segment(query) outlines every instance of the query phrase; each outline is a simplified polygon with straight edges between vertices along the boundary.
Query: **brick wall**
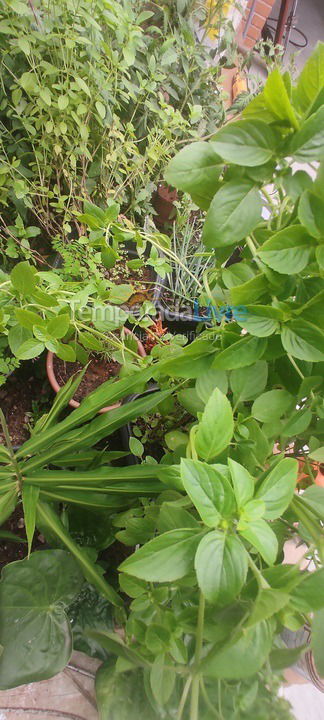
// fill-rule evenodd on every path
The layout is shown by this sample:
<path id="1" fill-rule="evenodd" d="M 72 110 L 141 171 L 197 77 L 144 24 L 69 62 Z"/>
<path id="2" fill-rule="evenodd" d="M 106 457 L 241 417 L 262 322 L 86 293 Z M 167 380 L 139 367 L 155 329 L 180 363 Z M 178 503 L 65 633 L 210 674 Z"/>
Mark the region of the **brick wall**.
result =
<path id="1" fill-rule="evenodd" d="M 257 0 L 254 10 L 251 23 L 245 37 L 243 34 L 246 23 L 252 4 L 253 0 L 249 0 L 241 23 L 238 30 L 237 39 L 239 45 L 248 49 L 252 48 L 260 37 L 262 29 L 267 19 L 271 14 L 272 8 L 275 3 L 275 0 Z"/>

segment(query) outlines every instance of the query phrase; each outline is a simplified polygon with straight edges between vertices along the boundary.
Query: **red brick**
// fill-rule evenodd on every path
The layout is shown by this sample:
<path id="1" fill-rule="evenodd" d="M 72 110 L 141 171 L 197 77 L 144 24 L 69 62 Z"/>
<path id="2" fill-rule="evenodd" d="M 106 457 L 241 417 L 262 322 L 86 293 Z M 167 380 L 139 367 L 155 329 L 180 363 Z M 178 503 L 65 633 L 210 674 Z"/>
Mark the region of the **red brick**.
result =
<path id="1" fill-rule="evenodd" d="M 252 20 L 252 25 L 261 30 L 263 27 L 265 23 L 265 18 L 255 13 Z"/>
<path id="2" fill-rule="evenodd" d="M 259 39 L 261 32 L 261 30 L 251 25 L 249 29 L 246 37 L 248 37 L 254 40 L 255 41 Z"/>

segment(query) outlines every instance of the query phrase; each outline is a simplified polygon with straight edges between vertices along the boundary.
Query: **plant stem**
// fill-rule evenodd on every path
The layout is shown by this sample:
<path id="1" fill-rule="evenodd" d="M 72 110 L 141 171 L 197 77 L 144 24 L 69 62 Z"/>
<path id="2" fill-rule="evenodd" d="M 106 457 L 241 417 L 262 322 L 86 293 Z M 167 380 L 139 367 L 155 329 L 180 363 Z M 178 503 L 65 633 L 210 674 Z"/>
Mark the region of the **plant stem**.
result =
<path id="1" fill-rule="evenodd" d="M 248 563 L 256 579 L 260 589 L 268 589 L 270 586 L 268 582 L 267 582 L 254 562 L 252 558 L 248 552 Z"/>
<path id="2" fill-rule="evenodd" d="M 203 643 L 204 616 L 205 608 L 205 599 L 202 593 L 200 592 L 198 612 L 198 616 L 196 638 L 196 645 L 194 663 L 194 672 L 192 681 L 190 715 L 190 720 L 199 720 L 199 694 L 200 682 L 199 669 L 201 654 Z"/>
<path id="3" fill-rule="evenodd" d="M 182 694 L 178 708 L 177 717 L 176 715 L 176 720 L 181 720 L 186 702 L 190 688 L 192 681 L 192 676 L 189 676 L 186 681 Z"/>

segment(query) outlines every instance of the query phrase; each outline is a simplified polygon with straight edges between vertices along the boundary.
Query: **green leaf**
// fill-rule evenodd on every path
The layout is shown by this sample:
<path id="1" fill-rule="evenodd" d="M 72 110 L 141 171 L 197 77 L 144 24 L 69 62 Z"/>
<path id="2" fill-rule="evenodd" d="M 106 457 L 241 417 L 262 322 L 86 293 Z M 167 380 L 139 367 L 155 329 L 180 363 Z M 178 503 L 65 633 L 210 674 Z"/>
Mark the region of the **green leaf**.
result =
<path id="1" fill-rule="evenodd" d="M 40 325 L 42 321 L 41 316 L 34 312 L 20 308 L 16 308 L 15 311 L 15 315 L 20 325 L 24 328 L 31 330 L 33 330 L 34 325 Z"/>
<path id="2" fill-rule="evenodd" d="M 198 429 L 195 436 L 195 445 L 198 455 L 205 460 L 209 461 L 215 458 L 228 447 L 234 432 L 234 422 L 231 404 L 225 396 L 217 387 L 210 396 L 198 425 Z"/>
<path id="3" fill-rule="evenodd" d="M 223 508 L 225 493 L 224 486 L 220 474 L 213 468 L 205 463 L 194 460 L 181 458 L 181 478 L 183 486 L 192 501 L 205 525 L 209 527 L 217 527 L 221 519 L 221 513 Z"/>
<path id="4" fill-rule="evenodd" d="M 9 518 L 15 509 L 18 500 L 17 491 L 15 483 L 12 488 L 7 491 L 0 496 L 0 526 Z"/>
<path id="5" fill-rule="evenodd" d="M 296 485 L 298 473 L 298 464 L 296 460 L 292 458 L 283 458 L 273 469 L 268 475 L 257 490 L 256 497 L 264 501 L 266 506 L 265 518 L 272 520 L 280 517 L 287 508 L 293 497 Z"/>
<path id="6" fill-rule="evenodd" d="M 205 598 L 210 602 L 219 606 L 225 606 L 236 598 L 243 586 L 247 576 L 248 564 L 247 552 L 238 537 L 234 535 L 229 535 L 224 532 L 214 530 L 203 537 L 198 547 L 195 558 L 195 568 L 199 586 Z"/>
<path id="7" fill-rule="evenodd" d="M 306 505 L 323 523 L 324 521 L 324 488 L 316 485 L 312 485 L 304 491 L 302 496 L 302 500 Z M 320 448 L 309 456 L 311 457 L 320 451 L 322 456 L 324 448 Z M 317 457 L 313 459 L 317 460 Z M 323 462 L 322 460 L 319 462 Z"/>
<path id="8" fill-rule="evenodd" d="M 298 318 L 298 320 L 291 320 L 283 325 L 281 336 L 283 346 L 287 353 L 298 359 L 313 362 L 320 362 L 324 360 L 324 332 L 314 324 L 302 319 Z"/>
<path id="9" fill-rule="evenodd" d="M 311 646 L 312 650 L 317 671 L 320 676 L 324 677 L 324 648 L 323 637 L 324 615 L 324 609 L 314 612 L 314 616 L 312 620 L 312 627 Z"/>
<path id="10" fill-rule="evenodd" d="M 275 589 L 268 588 L 259 590 L 259 592 L 246 626 L 249 627 L 254 625 L 273 616 L 275 614 L 288 604 L 290 598 L 289 594 L 283 592 Z"/>
<path id="11" fill-rule="evenodd" d="M 169 700 L 174 688 L 176 676 L 176 672 L 169 667 L 164 654 L 160 654 L 155 659 L 152 665 L 150 675 L 150 683 L 153 695 L 156 701 L 159 705 L 164 706 Z"/>
<path id="12" fill-rule="evenodd" d="M 68 107 L 69 103 L 69 96 L 65 94 L 66 95 L 60 95 L 58 98 L 58 106 L 59 110 L 63 111 L 64 110 Z"/>
<path id="13" fill-rule="evenodd" d="M 303 409 L 294 411 L 288 420 L 280 430 L 280 434 L 284 437 L 293 437 L 298 435 L 304 432 L 308 427 L 312 419 L 312 414 L 311 409 L 305 408 Z"/>
<path id="14" fill-rule="evenodd" d="M 306 112 L 315 99 L 317 95 L 322 88 L 324 83 L 324 44 L 319 42 L 306 62 L 299 76 L 297 85 L 294 91 L 294 102 L 302 112 Z"/>
<path id="15" fill-rule="evenodd" d="M 76 354 L 74 349 L 71 345 L 64 343 L 58 342 L 56 347 L 55 349 L 57 356 L 61 359 L 66 362 L 75 362 L 76 358 Z M 59 327 L 58 330 L 56 331 L 59 331 Z"/>
<path id="16" fill-rule="evenodd" d="M 198 395 L 205 404 L 210 397 L 214 389 L 217 388 L 226 396 L 228 389 L 228 384 L 227 375 L 224 370 L 217 370 L 212 368 L 199 375 L 196 381 L 195 389 Z"/>
<path id="17" fill-rule="evenodd" d="M 228 464 L 230 471 L 233 486 L 238 509 L 242 508 L 249 500 L 251 500 L 254 494 L 254 480 L 248 471 L 241 465 L 229 457 Z"/>
<path id="18" fill-rule="evenodd" d="M 211 143 L 203 142 L 195 142 L 185 147 L 171 160 L 165 173 L 165 178 L 168 183 L 178 189 L 189 193 L 195 197 L 195 202 L 204 210 L 208 209 L 210 202 L 214 196 L 218 188 L 218 179 L 223 165 L 222 161 L 213 148 Z"/>
<path id="19" fill-rule="evenodd" d="M 63 338 L 66 334 L 69 328 L 70 322 L 70 316 L 66 313 L 64 314 L 60 314 L 50 320 L 47 324 L 46 328 L 49 335 L 54 338 L 59 339 Z"/>
<path id="20" fill-rule="evenodd" d="M 294 129 L 298 130 L 299 126 L 293 106 L 291 104 L 283 78 L 278 69 L 276 68 L 268 77 L 263 90 L 263 97 L 266 106 L 276 118 L 278 120 L 290 124 Z"/>
<path id="21" fill-rule="evenodd" d="M 268 292 L 269 284 L 265 275 L 260 273 L 246 282 L 232 288 L 230 294 L 233 305 L 242 306 L 242 310 L 244 313 L 244 307 L 246 303 L 251 303 L 255 302 L 266 293 Z"/>
<path id="22" fill-rule="evenodd" d="M 77 77 L 76 76 L 75 81 L 81 90 L 83 90 L 91 99 L 91 93 L 87 85 L 83 79 L 79 77 Z"/>
<path id="23" fill-rule="evenodd" d="M 301 195 L 298 208 L 298 217 L 301 223 L 306 229 L 309 234 L 316 239 L 320 239 L 324 237 L 324 207 L 323 200 L 313 193 L 307 190 Z"/>
<path id="24" fill-rule="evenodd" d="M 10 274 L 10 279 L 13 286 L 19 292 L 23 295 L 27 295 L 32 293 L 37 283 L 36 274 L 37 274 L 35 269 L 27 261 L 18 263 L 13 269 Z"/>
<path id="25" fill-rule="evenodd" d="M 163 533 L 180 528 L 199 528 L 200 526 L 199 522 L 194 518 L 192 514 L 183 508 L 178 506 L 176 503 L 168 502 L 164 502 L 161 507 L 158 519 L 157 528 L 158 526 L 159 533 Z"/>
<path id="26" fill-rule="evenodd" d="M 34 535 L 36 523 L 36 516 L 37 504 L 39 496 L 39 488 L 36 486 L 26 484 L 28 483 L 23 483 L 22 494 L 22 498 L 24 514 L 24 519 L 25 523 L 26 533 L 28 544 L 28 557 L 30 557 L 32 543 Z"/>
<path id="27" fill-rule="evenodd" d="M 312 241 L 307 231 L 302 226 L 296 225 L 287 227 L 275 234 L 268 240 L 264 243 L 258 251 L 259 256 L 263 262 L 274 270 L 282 274 L 296 274 L 305 268 L 309 260 Z"/>
<path id="28" fill-rule="evenodd" d="M 144 452 L 144 447 L 141 441 L 134 437 L 130 437 L 129 442 L 129 446 L 130 452 L 134 455 L 141 458 Z"/>
<path id="29" fill-rule="evenodd" d="M 269 659 L 270 664 L 273 671 L 283 670 L 288 667 L 295 665 L 304 651 L 307 646 L 304 645 L 293 648 L 277 648 L 273 649 L 270 654 Z"/>
<path id="30" fill-rule="evenodd" d="M 22 360 L 25 360 L 35 358 L 43 352 L 45 348 L 44 343 L 38 341 L 34 339 L 28 339 L 22 343 L 19 347 L 17 351 L 17 357 Z"/>
<path id="31" fill-rule="evenodd" d="M 105 105 L 101 102 L 100 101 L 96 101 L 95 106 L 99 115 L 102 119 L 104 119 L 106 115 L 106 109 Z"/>
<path id="32" fill-rule="evenodd" d="M 293 404 L 294 400 L 293 396 L 287 390 L 274 389 L 261 394 L 254 402 L 253 404 L 251 413 L 253 417 L 262 422 L 269 422 L 278 420 Z"/>
<path id="33" fill-rule="evenodd" d="M 46 88 L 41 87 L 39 91 L 39 95 L 45 103 L 46 105 L 50 107 L 52 103 L 52 97 L 49 88 L 45 87 Z"/>
<path id="34" fill-rule="evenodd" d="M 80 591 L 83 581 L 79 568 L 71 556 L 63 550 L 50 550 L 34 553 L 27 559 L 9 564 L 3 569 L 0 587 L 1 616 L 0 621 L 0 642 L 4 649 L 0 659 L 0 688 L 4 690 L 23 684 L 48 679 L 64 669 L 72 654 L 72 637 L 71 626 L 64 609 Z"/>
<path id="35" fill-rule="evenodd" d="M 314 160 L 318 160 L 324 152 L 324 105 L 312 115 L 303 124 L 299 131 L 293 135 L 287 147 L 285 155 L 291 155 L 296 159 L 302 162 L 308 162 Z"/>
<path id="36" fill-rule="evenodd" d="M 42 523 L 42 525 L 49 529 L 67 548 L 71 553 L 81 568 L 87 580 L 115 606 L 122 606 L 122 600 L 112 587 L 105 581 L 94 563 L 90 559 L 86 552 L 76 544 L 51 506 L 43 502 L 39 501 L 37 507 L 37 517 Z"/>
<path id="37" fill-rule="evenodd" d="M 261 358 L 265 351 L 267 344 L 267 339 L 248 336 L 242 338 L 217 354 L 212 364 L 212 367 L 219 370 L 233 370 L 251 365 Z"/>
<path id="38" fill-rule="evenodd" d="M 194 564 L 194 556 L 202 535 L 199 530 L 186 528 L 174 530 L 164 533 L 150 541 L 143 546 L 121 564 L 119 570 L 139 578 L 152 582 L 170 582 L 182 578 L 193 570 Z"/>
<path id="39" fill-rule="evenodd" d="M 8 335 L 8 344 L 10 349 L 13 354 L 17 357 L 18 352 L 23 343 L 27 341 L 32 339 L 32 332 L 29 330 L 19 325 L 15 325 L 10 328 Z"/>
<path id="40" fill-rule="evenodd" d="M 216 153 L 218 153 L 224 161 L 229 162 L 233 164 L 251 167 L 262 165 L 272 158 L 276 145 L 276 137 L 270 126 L 259 120 L 240 120 L 231 123 L 220 129 L 213 137 L 211 144 Z"/>
<path id="41" fill-rule="evenodd" d="M 24 54 L 29 55 L 30 53 L 30 45 L 28 41 L 25 37 L 19 37 L 17 41 L 17 44 Z"/>
<path id="42" fill-rule="evenodd" d="M 254 230 L 261 218 L 262 203 L 259 191 L 255 188 L 254 184 L 246 180 L 242 180 L 239 182 L 233 180 L 223 185 L 213 198 L 207 213 L 203 230 L 202 239 L 207 248 L 214 248 L 237 244 L 250 233 Z"/>
<path id="43" fill-rule="evenodd" d="M 307 613 L 324 609 L 324 568 L 311 572 L 306 571 L 302 580 L 291 592 L 291 601 L 293 606 L 298 612 Z"/>
<path id="44" fill-rule="evenodd" d="M 237 324 L 246 330 L 252 335 L 259 337 L 266 337 L 276 332 L 279 328 L 279 322 L 282 318 L 282 312 L 278 309 L 271 306 L 259 305 L 248 305 L 243 308 L 239 308 L 238 313 L 235 308 L 233 314 Z"/>
<path id="45" fill-rule="evenodd" d="M 244 529 L 240 529 L 240 535 L 252 545 L 257 550 L 268 565 L 272 565 L 275 561 L 278 553 L 278 541 L 275 534 L 267 522 L 261 518 L 252 522 Z"/>
<path id="46" fill-rule="evenodd" d="M 242 635 L 220 650 L 212 649 L 204 659 L 201 665 L 203 673 L 208 677 L 240 680 L 251 676 L 258 672 L 266 661 L 272 645 L 272 627 L 268 621 L 263 621 L 245 631 Z"/>
<path id="47" fill-rule="evenodd" d="M 131 296 L 134 292 L 134 287 L 129 284 L 122 284 L 116 285 L 110 289 L 109 294 L 109 302 L 115 304 L 121 304 L 127 301 Z"/>
<path id="48" fill-rule="evenodd" d="M 267 383 L 268 371 L 268 364 L 264 361 L 258 361 L 258 362 L 250 366 L 233 370 L 230 376 L 230 383 L 234 398 L 234 402 L 237 404 L 244 401 L 251 400 L 257 395 L 262 393 Z"/>
<path id="49" fill-rule="evenodd" d="M 313 451 L 309 453 L 310 458 L 311 458 L 317 462 L 324 463 L 324 446 L 322 446 Z"/>

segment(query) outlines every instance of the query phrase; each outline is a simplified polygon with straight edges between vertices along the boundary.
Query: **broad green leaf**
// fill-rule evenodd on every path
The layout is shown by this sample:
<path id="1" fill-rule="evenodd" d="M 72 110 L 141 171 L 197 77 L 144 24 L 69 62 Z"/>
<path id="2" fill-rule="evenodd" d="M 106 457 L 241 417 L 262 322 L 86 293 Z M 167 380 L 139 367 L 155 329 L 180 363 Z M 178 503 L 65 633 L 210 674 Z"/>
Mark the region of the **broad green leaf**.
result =
<path id="1" fill-rule="evenodd" d="M 222 247 L 237 244 L 250 233 L 254 230 L 261 218 L 262 203 L 260 193 L 253 183 L 246 180 L 238 182 L 234 180 L 223 185 L 218 191 L 214 197 L 207 212 L 202 237 L 204 243 L 208 249 Z"/>
<path id="2" fill-rule="evenodd" d="M 129 442 L 129 448 L 131 453 L 138 457 L 142 457 L 142 456 L 144 452 L 144 447 L 140 440 L 139 440 L 135 437 L 130 437 Z"/>
<path id="3" fill-rule="evenodd" d="M 312 511 L 315 516 L 324 522 L 324 487 L 316 485 L 312 485 L 306 489 L 301 497 L 303 503 L 305 503 L 306 507 Z M 320 449 L 323 453 L 323 448 Z M 309 456 L 312 457 L 313 453 Z"/>
<path id="4" fill-rule="evenodd" d="M 18 353 L 19 349 L 23 344 L 25 342 L 32 339 L 32 332 L 26 328 L 17 324 L 10 328 L 8 335 L 8 344 L 11 351 L 16 357 Z"/>
<path id="5" fill-rule="evenodd" d="M 268 77 L 263 90 L 263 97 L 266 106 L 276 118 L 277 120 L 282 121 L 286 124 L 289 123 L 294 129 L 298 130 L 299 126 L 294 109 L 292 105 L 282 76 L 277 68 L 275 68 Z"/>
<path id="6" fill-rule="evenodd" d="M 324 647 L 323 638 L 324 616 L 324 608 L 314 613 L 312 621 L 312 627 L 311 646 L 312 650 L 317 671 L 322 678 L 324 675 Z"/>
<path id="7" fill-rule="evenodd" d="M 225 606 L 236 598 L 243 586 L 247 576 L 248 564 L 247 552 L 238 537 L 218 530 L 214 530 L 203 537 L 198 547 L 195 558 L 195 568 L 199 586 L 203 594 L 208 601 L 219 606 Z"/>
<path id="8" fill-rule="evenodd" d="M 306 408 L 294 411 L 288 420 L 280 430 L 280 434 L 284 437 L 292 437 L 302 433 L 307 429 L 312 419 L 312 413 L 310 409 Z"/>
<path id="9" fill-rule="evenodd" d="M 164 706 L 169 700 L 174 688 L 176 677 L 175 671 L 170 667 L 167 659 L 164 654 L 160 654 L 155 659 L 151 668 L 150 679 L 151 690 L 156 701 L 159 705 Z"/>
<path id="10" fill-rule="evenodd" d="M 306 112 L 324 85 L 324 44 L 319 42 L 306 62 L 299 76 L 297 85 L 294 91 L 294 104 L 304 112 Z"/>
<path id="11" fill-rule="evenodd" d="M 97 671 L 95 683 L 96 695 L 96 699 L 99 715 L 99 720 L 128 720 L 133 716 L 137 718 L 145 717 L 145 720 L 155 720 L 156 714 L 148 703 L 145 689 L 143 683 L 143 670 L 136 667 L 131 660 L 122 658 L 120 661 L 125 663 L 128 671 L 118 670 L 118 662 L 114 657 L 110 657 L 107 661 L 102 664 Z M 96 643 L 101 644 L 101 637 L 96 638 Z"/>
<path id="12" fill-rule="evenodd" d="M 195 388 L 186 388 L 179 391 L 177 397 L 180 404 L 193 416 L 197 416 L 198 412 L 203 411 L 204 407 L 204 403 L 197 393 Z"/>
<path id="13" fill-rule="evenodd" d="M 268 364 L 264 361 L 261 360 L 250 366 L 233 370 L 230 376 L 230 383 L 234 398 L 235 403 L 251 400 L 261 393 L 262 393 L 267 383 L 268 371 Z"/>
<path id="14" fill-rule="evenodd" d="M 212 367 L 218 370 L 232 370 L 252 365 L 264 354 L 267 344 L 266 339 L 247 336 L 248 337 L 243 337 L 225 349 L 216 354 Z"/>
<path id="15" fill-rule="evenodd" d="M 19 347 L 17 351 L 17 355 L 18 359 L 23 360 L 31 359 L 36 357 L 44 351 L 45 347 L 44 343 L 39 341 L 35 339 L 28 339 L 22 343 Z"/>
<path id="16" fill-rule="evenodd" d="M 27 329 L 32 330 L 35 325 L 40 325 L 42 321 L 41 316 L 34 312 L 20 308 L 16 308 L 15 311 L 15 315 L 19 323 L 22 327 Z"/>
<path id="17" fill-rule="evenodd" d="M 230 680 L 240 680 L 251 676 L 258 672 L 265 662 L 269 654 L 272 644 L 272 638 L 273 632 L 271 624 L 266 621 L 262 621 L 253 627 L 248 629 L 237 639 L 233 641 L 221 650 L 213 649 L 207 654 L 202 663 L 202 671 L 208 677 L 229 679 Z"/>
<path id="18" fill-rule="evenodd" d="M 181 458 L 181 478 L 183 486 L 192 501 L 205 525 L 209 527 L 217 527 L 222 517 L 221 513 L 224 505 L 225 491 L 221 476 L 215 469 L 205 463 L 194 460 Z"/>
<path id="19" fill-rule="evenodd" d="M 74 557 L 82 570 L 87 580 L 115 606 L 122 606 L 122 600 L 112 587 L 106 582 L 95 565 L 84 550 L 76 544 L 51 506 L 46 503 L 38 501 L 37 508 L 37 519 L 46 527 L 64 544 Z"/>
<path id="20" fill-rule="evenodd" d="M 39 95 L 45 103 L 46 105 L 50 107 L 52 103 L 52 96 L 50 91 L 49 88 L 45 87 L 41 87 L 39 91 Z"/>
<path id="21" fill-rule="evenodd" d="M 276 147 L 276 137 L 271 127 L 265 123 L 259 120 L 239 120 L 226 125 L 217 132 L 213 137 L 211 144 L 216 153 L 218 153 L 223 160 L 230 163 L 250 167 L 262 165 L 272 158 Z"/>
<path id="22" fill-rule="evenodd" d="M 64 110 L 68 107 L 69 103 L 69 96 L 65 94 L 66 95 L 60 95 L 58 98 L 58 106 L 59 110 L 63 111 Z"/>
<path id="23" fill-rule="evenodd" d="M 72 654 L 72 635 L 70 622 L 66 616 L 65 609 L 80 591 L 83 581 L 79 568 L 71 556 L 63 550 L 50 550 L 34 553 L 27 559 L 9 564 L 3 569 L 0 585 L 1 616 L 0 621 L 0 642 L 4 649 L 0 659 L 0 688 L 4 690 L 23 684 L 48 679 L 64 669 Z"/>
<path id="24" fill-rule="evenodd" d="M 288 174 L 283 176 L 282 180 L 282 184 L 286 194 L 290 196 L 293 201 L 296 202 L 302 193 L 306 190 L 310 189 L 314 185 L 310 176 L 307 172 L 302 170 L 297 170 L 293 175 L 291 170 Z"/>
<path id="25" fill-rule="evenodd" d="M 230 470 L 233 487 L 238 508 L 242 508 L 249 500 L 251 500 L 254 494 L 254 481 L 249 472 L 241 465 L 229 457 L 228 464 Z"/>
<path id="26" fill-rule="evenodd" d="M 254 273 L 252 269 L 248 264 L 243 262 L 239 262 L 234 264 L 227 268 L 225 267 L 222 271 L 222 278 L 225 285 L 228 289 L 235 287 L 250 280 L 254 277 Z"/>
<path id="27" fill-rule="evenodd" d="M 281 334 L 282 344 L 287 353 L 298 359 L 313 362 L 320 362 L 324 360 L 324 332 L 314 324 L 300 318 L 297 320 L 292 320 L 284 324 Z"/>
<path id="28" fill-rule="evenodd" d="M 271 306 L 259 305 L 247 305 L 245 308 L 234 309 L 233 314 L 234 318 L 238 324 L 253 336 L 262 337 L 266 337 L 276 332 L 279 328 L 279 322 L 282 318 L 282 314 L 280 310 Z"/>
<path id="29" fill-rule="evenodd" d="M 283 670 L 296 664 L 306 647 L 305 645 L 303 645 L 293 648 L 276 648 L 272 650 L 270 654 L 269 659 L 270 664 L 273 671 Z"/>
<path id="30" fill-rule="evenodd" d="M 265 518 L 272 520 L 280 517 L 287 508 L 293 497 L 296 485 L 298 473 L 298 464 L 296 460 L 292 458 L 283 458 L 265 478 L 257 490 L 256 497 L 264 501 L 266 506 Z"/>
<path id="31" fill-rule="evenodd" d="M 214 389 L 217 388 L 226 396 L 228 389 L 228 384 L 227 375 L 224 370 L 217 370 L 212 368 L 203 373 L 197 377 L 195 388 L 197 393 L 204 403 L 206 403 Z"/>
<path id="32" fill-rule="evenodd" d="M 274 589 L 269 588 L 259 590 L 259 591 L 250 616 L 247 623 L 247 628 L 271 617 L 288 604 L 290 597 L 287 593 Z"/>
<path id="33" fill-rule="evenodd" d="M 145 635 L 145 645 L 154 655 L 166 652 L 170 644 L 171 636 L 170 630 L 162 625 L 152 622 L 147 628 Z"/>
<path id="34" fill-rule="evenodd" d="M 195 552 L 202 536 L 199 530 L 186 528 L 174 530 L 164 533 L 150 541 L 143 546 L 121 564 L 118 570 L 150 582 L 170 582 L 182 578 L 193 570 Z"/>
<path id="35" fill-rule="evenodd" d="M 309 455 L 311 458 L 317 462 L 324 463 L 324 446 L 322 446 L 312 451 Z"/>
<path id="36" fill-rule="evenodd" d="M 24 519 L 25 523 L 26 533 L 28 544 L 28 557 L 30 557 L 32 543 L 34 535 L 36 523 L 36 518 L 37 504 L 39 496 L 39 488 L 36 486 L 28 485 L 27 483 L 23 483 L 22 494 L 22 498 L 24 514 Z"/>
<path id="37" fill-rule="evenodd" d="M 298 612 L 307 613 L 324 609 L 324 568 L 311 572 L 305 571 L 303 580 L 291 592 L 291 601 L 293 606 Z"/>
<path id="38" fill-rule="evenodd" d="M 70 316 L 66 313 L 64 314 L 60 314 L 50 320 L 47 324 L 46 328 L 49 335 L 57 339 L 63 338 L 66 334 L 68 330 L 70 323 Z"/>
<path id="39" fill-rule="evenodd" d="M 169 502 L 164 502 L 161 507 L 158 519 L 157 526 L 159 533 L 163 533 L 180 528 L 200 528 L 199 521 L 195 519 L 192 514 L 175 503 Z"/>
<path id="40" fill-rule="evenodd" d="M 292 155 L 294 158 L 303 162 L 308 162 L 314 160 L 318 160 L 324 154 L 324 106 L 322 106 L 302 124 L 301 128 L 293 135 L 287 146 L 286 155 Z"/>
<path id="41" fill-rule="evenodd" d="M 35 268 L 26 261 L 18 263 L 11 272 L 10 277 L 11 282 L 13 286 L 17 291 L 23 295 L 27 295 L 33 292 L 36 286 L 37 282 L 36 276 L 37 274 Z"/>
<path id="42" fill-rule="evenodd" d="M 83 79 L 79 77 L 75 77 L 75 81 L 81 90 L 83 90 L 91 99 L 91 93 L 87 85 Z"/>
<path id="43" fill-rule="evenodd" d="M 217 388 L 216 388 L 210 396 L 198 425 L 198 429 L 195 435 L 195 446 L 198 454 L 203 460 L 210 461 L 216 457 L 227 448 L 231 440 L 234 429 L 234 424 L 232 410 L 230 403 L 224 394 Z"/>
<path id="44" fill-rule="evenodd" d="M 287 390 L 274 389 L 261 394 L 254 402 L 253 404 L 251 413 L 253 417 L 262 422 L 269 422 L 278 420 L 283 415 L 287 412 L 287 410 L 293 406 L 294 400 L 293 396 Z"/>
<path id="45" fill-rule="evenodd" d="M 297 225 L 286 228 L 276 233 L 264 243 L 258 251 L 259 256 L 263 262 L 274 270 L 282 274 L 296 274 L 305 268 L 309 260 L 312 240 L 307 231 L 302 226 Z"/>
<path id="46" fill-rule="evenodd" d="M 218 187 L 218 180 L 223 164 L 222 160 L 215 151 L 211 143 L 203 142 L 195 142 L 185 147 L 171 160 L 165 173 L 166 181 L 180 190 L 187 192 L 194 195 L 196 203 L 203 209 L 208 209 L 210 203 Z"/>
<path id="47" fill-rule="evenodd" d="M 324 205 L 323 200 L 313 193 L 307 190 L 301 195 L 298 208 L 298 217 L 301 223 L 306 229 L 309 234 L 316 239 L 320 239 L 324 237 Z"/>
<path id="48" fill-rule="evenodd" d="M 259 519 L 252 522 L 244 529 L 240 529 L 240 535 L 252 545 L 257 550 L 268 565 L 272 565 L 275 561 L 278 553 L 278 539 L 268 523 L 264 519 Z"/>
<path id="49" fill-rule="evenodd" d="M 269 291 L 269 284 L 266 277 L 262 272 L 246 282 L 231 288 L 230 294 L 232 303 L 237 306 L 242 306 L 243 313 L 246 304 L 255 302 L 266 293 Z"/>
<path id="50" fill-rule="evenodd" d="M 321 245 L 317 247 L 315 251 L 317 262 L 322 271 L 324 268 L 324 245 Z"/>

